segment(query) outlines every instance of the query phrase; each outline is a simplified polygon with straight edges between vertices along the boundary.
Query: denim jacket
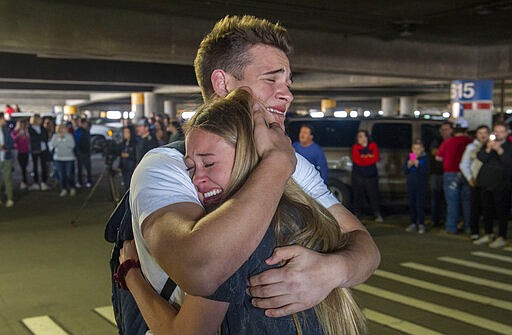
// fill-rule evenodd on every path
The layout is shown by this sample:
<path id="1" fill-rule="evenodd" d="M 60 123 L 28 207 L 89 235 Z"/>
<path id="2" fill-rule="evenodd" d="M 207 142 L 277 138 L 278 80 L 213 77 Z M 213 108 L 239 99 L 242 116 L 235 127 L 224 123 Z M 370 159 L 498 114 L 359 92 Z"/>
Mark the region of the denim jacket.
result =
<path id="1" fill-rule="evenodd" d="M 10 131 L 8 127 L 6 126 L 2 126 L 3 140 L 4 145 L 2 150 L 5 152 L 4 159 L 7 160 L 11 160 L 13 157 L 13 153 L 14 145 L 12 137 L 10 135 Z"/>

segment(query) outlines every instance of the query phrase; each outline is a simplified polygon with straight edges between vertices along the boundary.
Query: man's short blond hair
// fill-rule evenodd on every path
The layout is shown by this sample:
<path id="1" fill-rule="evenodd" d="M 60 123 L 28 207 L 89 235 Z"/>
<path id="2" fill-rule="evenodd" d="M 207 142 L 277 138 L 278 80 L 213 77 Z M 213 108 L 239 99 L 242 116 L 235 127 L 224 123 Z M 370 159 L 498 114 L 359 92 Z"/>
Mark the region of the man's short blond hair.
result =
<path id="1" fill-rule="evenodd" d="M 246 15 L 241 17 L 237 16 L 227 16 L 216 23 L 211 32 L 206 35 L 200 44 L 194 63 L 195 73 L 205 101 L 211 99 L 215 94 L 210 77 L 215 69 L 222 69 L 239 80 L 243 79 L 243 73 L 246 67 L 252 60 L 248 52 L 251 47 L 257 44 L 262 44 L 272 46 L 281 50 L 288 56 L 291 52 L 291 48 L 287 31 L 278 23 L 272 23 L 267 20 Z"/>

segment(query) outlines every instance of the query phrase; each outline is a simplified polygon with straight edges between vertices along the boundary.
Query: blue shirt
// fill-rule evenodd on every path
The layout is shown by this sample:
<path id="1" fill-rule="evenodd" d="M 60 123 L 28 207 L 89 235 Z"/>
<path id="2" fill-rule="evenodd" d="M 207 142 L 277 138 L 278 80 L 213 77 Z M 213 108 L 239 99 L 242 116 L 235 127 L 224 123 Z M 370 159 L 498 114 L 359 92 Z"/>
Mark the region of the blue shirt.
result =
<path id="1" fill-rule="evenodd" d="M 292 144 L 296 152 L 308 160 L 319 171 L 322 178 L 327 185 L 328 173 L 328 168 L 326 158 L 324 153 L 319 145 L 313 142 L 310 146 L 304 147 L 297 141 Z"/>

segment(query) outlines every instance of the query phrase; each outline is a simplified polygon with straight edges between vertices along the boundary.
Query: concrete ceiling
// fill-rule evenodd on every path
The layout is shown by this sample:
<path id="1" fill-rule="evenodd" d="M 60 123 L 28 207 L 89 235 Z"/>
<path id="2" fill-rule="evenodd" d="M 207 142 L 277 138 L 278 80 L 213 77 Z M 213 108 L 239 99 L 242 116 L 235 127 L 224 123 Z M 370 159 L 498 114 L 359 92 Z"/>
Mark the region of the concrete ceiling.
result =
<path id="1" fill-rule="evenodd" d="M 226 15 L 249 14 L 281 22 L 289 31 L 296 50 L 291 59 L 294 72 L 295 108 L 319 106 L 320 98 L 334 98 L 339 105 L 377 107 L 382 96 L 416 95 L 420 107 L 446 107 L 449 100 L 449 82 L 454 79 L 496 79 L 496 106 L 503 100 L 505 107 L 512 105 L 512 32 L 508 20 L 512 13 L 512 1 L 310 1 L 169 1 L 165 0 L 139 1 L 70 0 L 66 1 L 0 0 L 0 103 L 17 103 L 28 108 L 43 105 L 64 104 L 66 99 L 89 100 L 94 92 L 115 93 L 118 101 L 126 102 L 127 92 L 155 92 L 168 98 L 196 103 L 200 102 L 191 65 L 201 38 L 218 19 Z"/>

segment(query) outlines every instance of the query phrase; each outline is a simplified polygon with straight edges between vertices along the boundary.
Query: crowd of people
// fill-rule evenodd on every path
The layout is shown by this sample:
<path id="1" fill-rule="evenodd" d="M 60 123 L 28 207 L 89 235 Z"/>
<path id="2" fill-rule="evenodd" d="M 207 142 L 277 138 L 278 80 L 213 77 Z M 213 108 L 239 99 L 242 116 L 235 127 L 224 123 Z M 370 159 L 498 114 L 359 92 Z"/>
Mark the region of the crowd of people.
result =
<path id="1" fill-rule="evenodd" d="M 488 244 L 493 248 L 500 248 L 506 245 L 508 219 L 511 207 L 512 171 L 512 147 L 509 126 L 503 122 L 497 122 L 492 129 L 485 125 L 478 126 L 471 137 L 468 133 L 467 123 L 462 120 L 453 124 L 447 121 L 440 126 L 440 141 L 432 143 L 429 159 L 422 142 L 418 140 L 412 145 L 411 152 L 405 160 L 403 169 L 407 179 L 411 223 L 405 230 L 413 232 L 425 233 L 425 205 L 428 187 L 430 185 L 431 201 L 432 226 L 440 226 L 443 212 L 445 217 L 445 231 L 450 234 L 466 233 L 475 244 Z M 498 230 L 495 234 L 494 221 L 498 221 Z M 484 234 L 480 231 L 480 222 L 483 222 Z"/>
<path id="2" fill-rule="evenodd" d="M 8 113 L 0 113 L 0 172 L 1 184 L 0 190 L 4 190 L 0 196 L 0 205 L 5 198 L 5 207 L 14 207 L 13 177 L 12 173 L 14 169 L 19 167 L 21 179 L 18 187 L 20 191 L 47 191 L 54 188 L 60 189 L 60 197 L 74 196 L 79 188 L 91 188 L 93 183 L 91 158 L 92 148 L 89 120 L 85 116 L 71 115 L 67 120 L 56 126 L 53 118 L 49 117 L 42 118 L 39 114 L 35 113 L 28 119 L 19 119 L 14 121 Z M 129 188 L 130 180 L 136 165 L 148 151 L 171 140 L 183 139 L 183 132 L 181 128 L 181 123 L 172 121 L 167 117 L 160 115 L 156 116 L 152 115 L 148 118 L 142 118 L 133 125 L 130 120 L 126 120 L 123 130 L 123 139 L 120 146 L 118 162 L 125 190 Z"/>

